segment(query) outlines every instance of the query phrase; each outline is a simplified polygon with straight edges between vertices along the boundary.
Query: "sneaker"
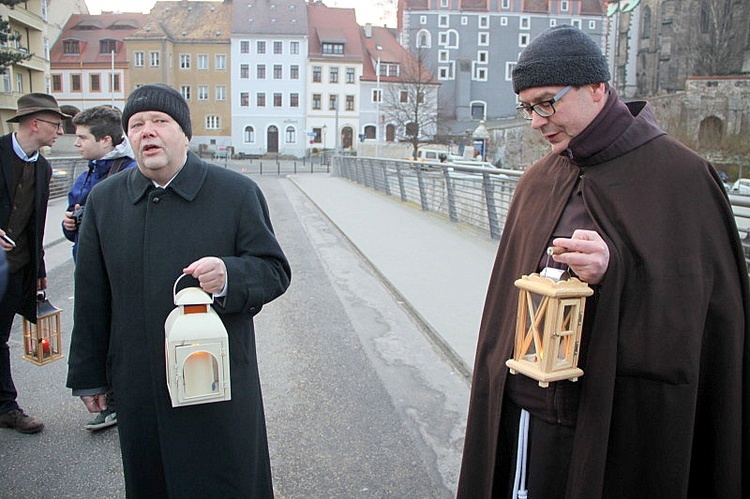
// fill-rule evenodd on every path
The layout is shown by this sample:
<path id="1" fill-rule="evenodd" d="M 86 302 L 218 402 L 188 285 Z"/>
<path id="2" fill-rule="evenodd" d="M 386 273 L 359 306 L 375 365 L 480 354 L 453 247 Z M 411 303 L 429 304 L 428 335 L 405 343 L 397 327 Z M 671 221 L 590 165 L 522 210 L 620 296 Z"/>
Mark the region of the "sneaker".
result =
<path id="1" fill-rule="evenodd" d="M 36 418 L 26 415 L 21 408 L 1 413 L 0 416 L 0 428 L 10 428 L 26 434 L 31 434 L 40 432 L 45 427 L 42 421 Z"/>
<path id="2" fill-rule="evenodd" d="M 96 417 L 85 425 L 85 429 L 92 431 L 100 430 L 106 428 L 113 426 L 117 424 L 117 416 L 115 411 L 109 409 L 105 409 L 105 410 L 98 413 Z"/>

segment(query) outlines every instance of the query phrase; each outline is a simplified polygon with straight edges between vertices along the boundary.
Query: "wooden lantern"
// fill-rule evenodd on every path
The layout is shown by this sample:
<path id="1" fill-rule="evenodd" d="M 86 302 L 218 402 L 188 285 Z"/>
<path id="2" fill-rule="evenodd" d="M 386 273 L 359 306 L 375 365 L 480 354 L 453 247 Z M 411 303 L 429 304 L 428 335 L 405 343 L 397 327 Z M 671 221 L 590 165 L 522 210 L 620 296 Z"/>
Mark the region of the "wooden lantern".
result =
<path id="1" fill-rule="evenodd" d="M 177 307 L 169 314 L 165 323 L 165 344 L 167 385 L 173 407 L 185 406 L 231 400 L 231 393 L 228 334 L 220 318 L 210 305 L 213 301 L 212 297 L 198 287 L 189 287 L 176 292 L 177 284 L 184 274 L 175 283 L 173 291 L 174 303 Z"/>
<path id="2" fill-rule="evenodd" d="M 37 320 L 35 325 L 24 318 L 23 325 L 24 349 L 23 359 L 40 366 L 53 362 L 62 358 L 61 325 L 61 309 L 57 308 L 47 299 L 45 291 L 38 291 L 37 296 Z"/>
<path id="3" fill-rule="evenodd" d="M 512 374 L 522 373 L 538 381 L 540 386 L 547 387 L 550 381 L 569 379 L 575 382 L 584 372 L 577 367 L 586 296 L 593 295 L 593 290 L 585 283 L 575 278 L 564 280 L 557 280 L 537 274 L 521 277 L 515 281 L 515 286 L 519 288 L 519 297 L 513 358 L 505 362 Z"/>

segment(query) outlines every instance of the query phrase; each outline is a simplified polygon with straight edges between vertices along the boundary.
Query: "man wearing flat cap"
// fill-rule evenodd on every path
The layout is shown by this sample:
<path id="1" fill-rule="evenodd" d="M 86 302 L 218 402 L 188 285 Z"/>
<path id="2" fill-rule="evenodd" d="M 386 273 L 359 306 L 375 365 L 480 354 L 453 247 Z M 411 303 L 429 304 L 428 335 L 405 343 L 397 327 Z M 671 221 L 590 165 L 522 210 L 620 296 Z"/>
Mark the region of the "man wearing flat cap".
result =
<path id="1" fill-rule="evenodd" d="M 549 142 L 551 151 L 527 170 L 518 183 L 503 232 L 489 286 L 478 342 L 458 495 L 462 498 L 624 498 L 749 497 L 750 491 L 748 422 L 750 418 L 750 338 L 748 331 L 748 271 L 730 205 L 722 183 L 713 166 L 660 129 L 646 102 L 623 102 L 609 85 L 609 65 L 596 43 L 578 27 L 558 26 L 541 33 L 522 51 L 512 76 L 520 115 Z M 513 281 L 549 266 L 559 266 L 592 287 L 595 293 L 586 300 L 579 360 L 583 375 L 576 380 L 551 381 L 547 387 L 521 373 L 511 374 L 505 362 L 513 356 L 518 294 Z M 555 246 L 550 263 L 546 251 Z"/>
<path id="2" fill-rule="evenodd" d="M 192 131 L 189 107 L 178 91 L 162 84 L 143 85 L 130 94 L 121 117 L 138 165 L 94 186 L 89 195 L 79 237 L 75 282 L 75 305 L 67 384 L 92 413 L 106 409 L 105 394 L 110 384 L 117 397 L 118 428 L 128 497 L 273 497 L 273 489 L 254 338 L 253 316 L 267 303 L 281 295 L 289 285 L 292 271 L 274 234 L 263 193 L 249 177 L 201 161 L 188 147 Z M 213 306 L 228 331 L 231 400 L 172 408 L 167 385 L 165 358 L 165 320 L 174 307 L 173 286 L 183 273 L 193 277 L 193 285 L 214 296 Z"/>
<path id="3" fill-rule="evenodd" d="M 71 117 L 61 111 L 54 97 L 40 93 L 31 93 L 18 98 L 18 111 L 8 122 L 18 123 L 18 131 L 0 137 L 0 234 L 0 246 L 6 253 L 9 269 L 6 293 L 0 304 L 0 428 L 10 428 L 25 433 L 37 433 L 45 427 L 39 419 L 25 414 L 16 401 L 17 392 L 12 379 L 8 342 L 15 314 L 21 314 L 32 323 L 36 323 L 36 291 L 46 289 L 46 272 L 44 263 L 43 238 L 49 192 L 49 184 L 52 172 L 49 163 L 39 152 L 40 147 L 53 145 L 59 135 L 63 134 L 63 119 Z"/>

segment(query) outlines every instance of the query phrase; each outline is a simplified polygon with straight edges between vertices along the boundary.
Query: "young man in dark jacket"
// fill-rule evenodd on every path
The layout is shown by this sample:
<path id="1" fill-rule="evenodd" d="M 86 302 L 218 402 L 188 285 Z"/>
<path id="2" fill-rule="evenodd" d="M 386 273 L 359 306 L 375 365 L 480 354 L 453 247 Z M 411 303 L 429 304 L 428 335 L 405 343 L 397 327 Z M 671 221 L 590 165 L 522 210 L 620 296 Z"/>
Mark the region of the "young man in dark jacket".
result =
<path id="1" fill-rule="evenodd" d="M 513 87 L 519 98 L 518 112 L 549 142 L 552 151 L 533 165 L 521 176 L 506 222 L 490 282 L 478 342 L 458 497 L 465 498 L 511 497 L 526 490 L 530 498 L 624 498 L 747 497 L 749 476 L 750 338 L 748 334 L 748 273 L 731 207 L 718 174 L 709 163 L 663 132 L 644 102 L 623 103 L 607 83 L 610 77 L 607 60 L 591 37 L 573 26 L 559 26 L 542 33 L 523 50 L 513 73 Z M 512 357 L 519 294 L 513 281 L 543 268 L 550 245 L 566 249 L 552 258 L 596 290 L 586 303 L 579 362 L 584 374 L 576 381 L 551 381 L 546 389 L 522 373 L 510 374 L 505 362 Z"/>
<path id="2" fill-rule="evenodd" d="M 68 208 L 62 223 L 64 236 L 74 244 L 72 249 L 74 262 L 77 258 L 77 249 L 78 231 L 83 215 L 86 200 L 93 186 L 109 176 L 136 165 L 132 149 L 122 129 L 120 112 L 116 109 L 106 106 L 100 106 L 87 109 L 74 116 L 73 122 L 76 127 L 76 140 L 74 144 L 82 157 L 88 161 L 88 170 L 80 174 L 68 194 Z"/>
<path id="3" fill-rule="evenodd" d="M 77 261 L 77 252 L 79 228 L 83 218 L 86 200 L 92 188 L 104 179 L 126 169 L 136 165 L 133 152 L 122 128 L 120 110 L 107 106 L 98 106 L 81 111 L 72 119 L 76 129 L 76 140 L 74 144 L 83 158 L 88 160 L 88 170 L 80 174 L 68 194 L 68 208 L 62 223 L 64 236 L 74 243 L 72 249 L 74 262 Z M 107 408 L 86 424 L 84 428 L 94 431 L 113 426 L 117 423 L 114 394 L 111 390 L 107 393 Z"/>

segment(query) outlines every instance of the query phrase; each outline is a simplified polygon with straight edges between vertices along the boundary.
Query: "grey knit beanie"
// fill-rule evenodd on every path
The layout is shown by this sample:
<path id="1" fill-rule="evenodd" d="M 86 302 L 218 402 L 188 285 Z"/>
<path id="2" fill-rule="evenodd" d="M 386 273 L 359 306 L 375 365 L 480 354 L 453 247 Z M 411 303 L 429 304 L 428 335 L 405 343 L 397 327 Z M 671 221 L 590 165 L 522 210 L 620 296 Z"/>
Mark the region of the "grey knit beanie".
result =
<path id="1" fill-rule="evenodd" d="M 592 38 L 578 28 L 568 25 L 560 25 L 548 29 L 532 40 L 522 52 L 512 73 L 513 89 L 516 94 L 528 88 L 548 86 L 578 86 L 609 81 L 610 73 L 607 61 L 600 48 Z"/>
<path id="2" fill-rule="evenodd" d="M 128 98 L 122 114 L 122 122 L 123 128 L 127 133 L 129 119 L 136 113 L 144 111 L 159 111 L 169 115 L 179 124 L 188 139 L 192 138 L 190 111 L 187 103 L 181 94 L 174 89 L 164 84 L 159 83 L 143 85 L 134 90 Z"/>

